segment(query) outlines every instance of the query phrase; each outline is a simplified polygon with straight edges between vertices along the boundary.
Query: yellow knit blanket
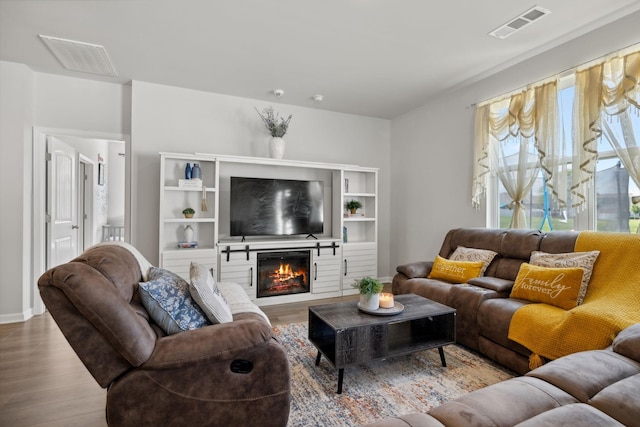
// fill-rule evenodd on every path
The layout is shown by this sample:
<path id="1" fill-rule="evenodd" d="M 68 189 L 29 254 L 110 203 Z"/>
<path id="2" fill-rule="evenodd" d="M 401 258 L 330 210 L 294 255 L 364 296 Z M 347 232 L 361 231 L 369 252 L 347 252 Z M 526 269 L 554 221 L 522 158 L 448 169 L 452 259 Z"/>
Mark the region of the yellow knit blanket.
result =
<path id="1" fill-rule="evenodd" d="M 574 247 L 576 252 L 599 250 L 600 254 L 595 263 L 585 299 L 582 305 L 569 310 L 565 310 L 546 304 L 530 304 L 522 307 L 515 312 L 511 322 L 508 337 L 512 340 L 521 344 L 532 351 L 531 368 L 535 367 L 537 355 L 550 359 L 585 350 L 600 349 L 607 347 L 621 330 L 632 324 L 640 322 L 640 234 L 630 234 L 594 232 L 581 232 Z"/>

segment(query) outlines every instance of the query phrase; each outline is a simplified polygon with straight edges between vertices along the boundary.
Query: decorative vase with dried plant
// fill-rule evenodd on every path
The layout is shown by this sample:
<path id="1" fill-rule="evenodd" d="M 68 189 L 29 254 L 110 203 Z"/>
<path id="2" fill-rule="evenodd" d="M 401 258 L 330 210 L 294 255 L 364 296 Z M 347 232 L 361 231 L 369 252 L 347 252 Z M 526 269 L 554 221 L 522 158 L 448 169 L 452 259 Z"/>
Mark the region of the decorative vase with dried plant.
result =
<path id="1" fill-rule="evenodd" d="M 269 133 L 272 137 L 269 143 L 270 157 L 278 159 L 283 159 L 286 144 L 283 138 L 287 132 L 292 115 L 285 119 L 277 113 L 275 113 L 272 107 L 264 108 L 262 114 L 256 109 L 267 129 Z"/>

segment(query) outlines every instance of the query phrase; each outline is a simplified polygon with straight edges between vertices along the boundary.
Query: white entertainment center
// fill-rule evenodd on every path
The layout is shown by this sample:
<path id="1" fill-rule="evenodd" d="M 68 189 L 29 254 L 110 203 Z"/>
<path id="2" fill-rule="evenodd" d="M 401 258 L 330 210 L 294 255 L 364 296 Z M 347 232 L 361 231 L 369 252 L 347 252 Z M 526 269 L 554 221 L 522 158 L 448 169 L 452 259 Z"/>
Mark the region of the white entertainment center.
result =
<path id="1" fill-rule="evenodd" d="M 175 272 L 188 280 L 191 260 L 209 267 L 218 281 L 239 283 L 257 305 L 269 305 L 333 297 L 358 293 L 351 286 L 356 280 L 366 276 L 377 277 L 378 203 L 378 169 L 359 166 L 199 153 L 193 154 L 169 153 L 162 152 L 161 156 L 160 183 L 159 262 L 161 267 Z M 281 236 L 248 236 L 244 238 L 230 235 L 230 180 L 232 176 L 273 179 L 322 181 L 324 185 L 324 233 L 309 237 L 303 235 Z M 306 292 L 258 297 L 258 265 L 261 254 L 285 255 L 289 251 L 308 254 L 308 270 L 305 274 Z M 186 163 L 200 165 L 202 186 L 197 182 L 184 182 Z M 178 243 L 184 241 L 184 228 L 191 225 L 197 248 L 179 248 Z M 349 214 L 343 206 L 349 200 L 358 200 L 362 206 L 355 215 Z M 197 211 L 192 218 L 184 218 L 182 210 L 189 207 Z M 203 197 L 207 209 L 203 210 Z"/>

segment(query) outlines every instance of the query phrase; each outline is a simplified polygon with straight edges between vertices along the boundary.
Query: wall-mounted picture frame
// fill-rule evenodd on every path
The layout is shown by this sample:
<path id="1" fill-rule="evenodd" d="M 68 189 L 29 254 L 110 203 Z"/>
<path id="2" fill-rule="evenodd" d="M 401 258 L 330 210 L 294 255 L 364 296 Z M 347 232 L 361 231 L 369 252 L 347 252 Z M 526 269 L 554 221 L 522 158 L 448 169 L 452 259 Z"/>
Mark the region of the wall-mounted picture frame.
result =
<path id="1" fill-rule="evenodd" d="M 98 166 L 98 185 L 103 186 L 104 184 L 104 180 L 105 166 L 103 163 L 99 163 Z"/>

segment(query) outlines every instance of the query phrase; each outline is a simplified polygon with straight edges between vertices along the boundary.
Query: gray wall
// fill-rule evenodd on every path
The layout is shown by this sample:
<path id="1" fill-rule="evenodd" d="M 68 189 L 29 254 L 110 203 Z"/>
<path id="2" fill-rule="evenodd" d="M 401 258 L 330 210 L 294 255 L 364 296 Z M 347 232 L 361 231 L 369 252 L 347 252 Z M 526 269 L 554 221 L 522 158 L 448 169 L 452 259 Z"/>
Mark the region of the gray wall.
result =
<path id="1" fill-rule="evenodd" d="M 272 104 L 256 100 L 184 89 L 136 81 L 133 85 L 132 98 L 132 179 L 133 243 L 153 264 L 158 262 L 158 221 L 160 152 L 200 153 L 268 157 L 268 135 L 254 107 L 260 111 L 271 104 L 281 116 L 293 115 L 288 132 L 285 136 L 286 144 L 285 159 L 347 164 L 380 168 L 379 177 L 379 238 L 378 275 L 388 277 L 392 269 L 389 263 L 390 121 L 386 120 L 281 104 Z"/>
<path id="2" fill-rule="evenodd" d="M 0 272 L 0 322 L 11 322 L 23 320 L 31 316 L 33 280 L 31 270 L 31 176 L 30 172 L 31 150 L 30 130 L 33 122 L 33 73 L 25 65 L 0 61 Z"/>
<path id="3" fill-rule="evenodd" d="M 132 241 L 150 261 L 157 263 L 158 206 L 159 196 L 159 151 L 200 152 L 250 156 L 266 156 L 268 138 L 253 107 L 261 109 L 270 104 L 258 101 L 139 82 L 134 82 L 133 87 L 33 72 L 23 65 L 1 61 L 0 88 L 2 95 L 0 106 L 0 142 L 2 167 L 0 171 L 0 188 L 2 196 L 0 228 L 0 261 L 3 273 L 0 277 L 0 323 L 24 320 L 31 317 L 37 279 L 42 272 L 32 269 L 33 252 L 43 250 L 31 246 L 32 190 L 31 181 L 32 159 L 32 129 L 94 133 L 98 136 L 106 134 L 131 135 L 132 188 Z M 286 158 L 322 162 L 356 164 L 380 168 L 379 251 L 379 275 L 389 275 L 389 195 L 390 121 L 284 105 L 275 105 L 276 110 L 294 115 L 287 138 Z M 16 186 L 16 177 L 23 180 Z"/>
<path id="4" fill-rule="evenodd" d="M 24 320 L 31 316 L 36 292 L 36 281 L 42 272 L 33 270 L 33 254 L 44 249 L 32 246 L 33 210 L 32 164 L 33 127 L 49 130 L 89 132 L 96 135 L 107 134 L 123 135 L 130 133 L 130 87 L 121 85 L 33 72 L 22 64 L 0 61 L 0 219 L 0 290 L 0 323 Z"/>

